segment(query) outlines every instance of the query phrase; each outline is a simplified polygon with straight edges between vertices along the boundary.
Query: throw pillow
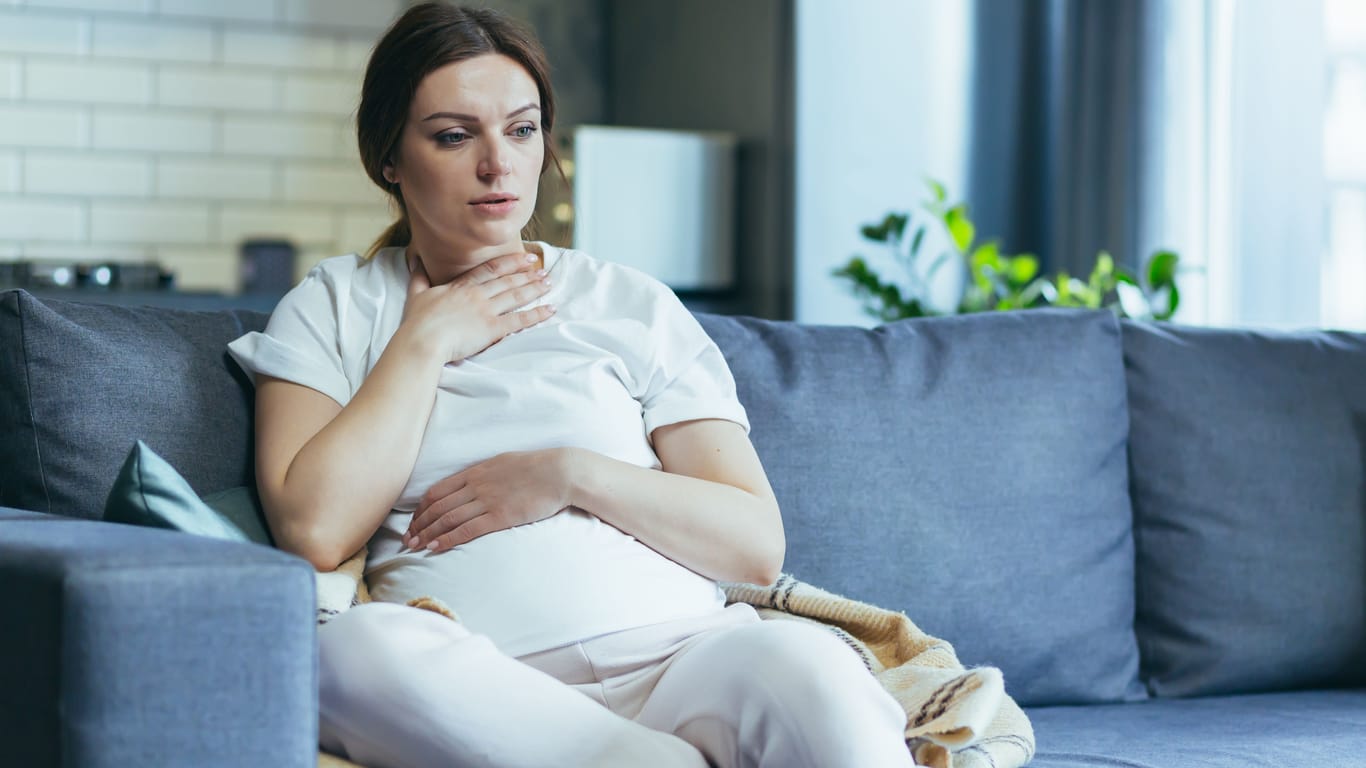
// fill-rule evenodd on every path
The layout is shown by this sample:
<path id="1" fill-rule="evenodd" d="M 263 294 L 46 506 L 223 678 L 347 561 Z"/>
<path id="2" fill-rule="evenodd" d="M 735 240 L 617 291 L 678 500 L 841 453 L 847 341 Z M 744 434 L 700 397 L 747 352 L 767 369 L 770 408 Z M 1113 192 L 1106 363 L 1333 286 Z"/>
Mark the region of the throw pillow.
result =
<path id="1" fill-rule="evenodd" d="M 273 546 L 258 497 L 250 487 L 236 487 L 200 498 L 177 470 L 139 439 L 128 455 L 106 502 L 104 517 L 105 521 L 172 529 L 203 536 Z M 317 617 L 320 624 L 358 603 L 370 602 L 363 578 L 366 550 L 362 548 L 332 572 L 316 572 Z"/>
<path id="2" fill-rule="evenodd" d="M 175 469 L 142 441 L 138 439 L 125 460 L 106 502 L 104 516 L 106 521 L 173 529 L 214 538 L 251 542 L 269 546 L 273 544 L 254 492 L 247 487 L 236 487 L 201 498 Z"/>

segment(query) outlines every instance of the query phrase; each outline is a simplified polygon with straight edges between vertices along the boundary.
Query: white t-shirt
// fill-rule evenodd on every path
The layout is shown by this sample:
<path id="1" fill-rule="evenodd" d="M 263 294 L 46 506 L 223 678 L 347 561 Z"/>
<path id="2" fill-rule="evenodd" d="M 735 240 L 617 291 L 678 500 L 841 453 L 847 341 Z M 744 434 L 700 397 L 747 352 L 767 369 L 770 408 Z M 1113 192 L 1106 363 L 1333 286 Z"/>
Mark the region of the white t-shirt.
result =
<path id="1" fill-rule="evenodd" d="M 445 601 L 471 630 L 487 635 L 506 653 L 517 656 L 628 628 L 701 615 L 724 607 L 724 598 L 716 583 L 678 564 L 590 514 L 571 507 L 545 520 L 490 534 L 443 553 L 400 553 L 401 538 L 423 493 L 442 478 L 503 452 L 576 445 L 640 467 L 660 468 L 648 436 L 658 426 L 695 419 L 722 418 L 749 427 L 721 352 L 669 289 L 641 272 L 538 242 L 553 288 L 538 303 L 552 303 L 558 311 L 548 321 L 506 337 L 477 355 L 443 367 L 433 410 L 411 475 L 394 508 L 369 543 L 366 581 L 374 598 L 399 603 L 425 594 Z M 377 362 L 400 323 L 409 278 L 404 249 L 390 247 L 367 260 L 353 254 L 324 260 L 278 304 L 264 333 L 249 333 L 228 345 L 233 358 L 252 376 L 258 372 L 311 387 L 345 406 Z"/>

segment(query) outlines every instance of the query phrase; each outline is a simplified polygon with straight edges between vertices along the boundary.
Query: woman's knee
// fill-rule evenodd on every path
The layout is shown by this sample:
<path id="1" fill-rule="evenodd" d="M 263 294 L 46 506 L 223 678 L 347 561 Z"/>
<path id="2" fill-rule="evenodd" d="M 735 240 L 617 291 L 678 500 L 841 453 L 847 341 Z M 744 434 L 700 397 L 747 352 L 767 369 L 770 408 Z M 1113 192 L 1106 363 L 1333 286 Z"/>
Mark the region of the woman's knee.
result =
<path id="1" fill-rule="evenodd" d="M 800 623 L 775 620 L 737 630 L 728 650 L 733 661 L 727 664 L 735 695 L 751 699 L 762 699 L 764 708 L 782 712 L 796 720 L 835 722 L 878 714 L 897 714 L 900 709 L 873 676 L 857 652 L 829 630 Z"/>
<path id="2" fill-rule="evenodd" d="M 410 672 L 417 657 L 473 637 L 464 627 L 442 616 L 426 611 L 396 604 L 375 602 L 353 607 L 319 628 L 319 674 L 323 695 L 345 695 L 349 690 L 361 695 L 372 695 L 376 681 L 402 680 L 405 669 Z"/>

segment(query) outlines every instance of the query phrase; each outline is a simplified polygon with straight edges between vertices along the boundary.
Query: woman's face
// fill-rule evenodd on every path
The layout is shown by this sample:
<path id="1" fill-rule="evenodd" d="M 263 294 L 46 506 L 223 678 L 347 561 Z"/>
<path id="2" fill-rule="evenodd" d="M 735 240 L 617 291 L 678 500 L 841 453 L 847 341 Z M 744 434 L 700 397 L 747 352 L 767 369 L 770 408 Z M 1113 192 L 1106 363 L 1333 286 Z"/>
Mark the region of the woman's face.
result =
<path id="1" fill-rule="evenodd" d="M 434 242 L 466 251 L 515 245 L 520 249 L 521 232 L 534 211 L 544 154 L 539 93 L 534 80 L 520 64 L 502 55 L 488 54 L 444 66 L 430 73 L 421 82 L 412 101 L 391 172 L 401 189 L 415 236 L 424 230 Z"/>

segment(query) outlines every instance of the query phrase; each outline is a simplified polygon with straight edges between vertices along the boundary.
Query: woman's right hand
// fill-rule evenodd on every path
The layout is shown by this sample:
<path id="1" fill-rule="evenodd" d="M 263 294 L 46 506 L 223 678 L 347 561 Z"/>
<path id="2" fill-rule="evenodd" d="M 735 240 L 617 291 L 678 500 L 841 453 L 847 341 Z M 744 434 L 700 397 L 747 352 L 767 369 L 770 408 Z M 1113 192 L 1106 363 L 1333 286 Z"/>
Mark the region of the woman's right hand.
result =
<path id="1" fill-rule="evenodd" d="M 442 285 L 432 286 L 419 257 L 410 255 L 410 277 L 401 328 L 407 331 L 423 346 L 433 345 L 433 352 L 443 356 L 443 362 L 456 362 L 477 354 L 510 334 L 543 322 L 554 314 L 553 306 L 542 305 L 521 311 L 514 310 L 545 295 L 550 289 L 548 277 L 538 266 L 540 259 L 535 254 L 517 253 L 491 259 Z"/>

